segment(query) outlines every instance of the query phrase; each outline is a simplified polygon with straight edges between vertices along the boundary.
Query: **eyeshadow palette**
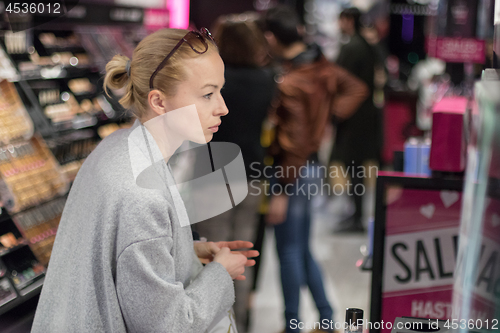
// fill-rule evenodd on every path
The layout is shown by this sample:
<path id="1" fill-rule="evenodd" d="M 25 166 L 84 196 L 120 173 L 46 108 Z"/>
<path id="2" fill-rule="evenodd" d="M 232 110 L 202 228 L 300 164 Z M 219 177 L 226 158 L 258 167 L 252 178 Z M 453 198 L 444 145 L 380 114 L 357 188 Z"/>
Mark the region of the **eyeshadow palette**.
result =
<path id="1" fill-rule="evenodd" d="M 33 135 L 34 127 L 30 117 L 29 116 L 24 105 L 21 100 L 13 83 L 3 79 L 0 83 L 0 144 L 7 144 L 14 140 L 23 139 L 28 139 Z"/>
<path id="2" fill-rule="evenodd" d="M 3 184 L 3 188 L 4 192 L 8 192 L 6 195 L 2 194 L 2 198 L 10 198 L 10 200 L 3 199 L 3 205 L 10 213 L 15 213 L 35 205 L 42 203 L 67 192 L 69 186 L 67 180 L 62 173 L 58 164 L 51 152 L 40 137 L 34 136 L 31 140 L 5 146 L 0 146 L 0 177 Z"/>
<path id="3" fill-rule="evenodd" d="M 1 46 L 0 47 L 0 78 L 6 78 L 4 79 L 14 80 L 18 79 L 18 74 L 13 64 Z"/>
<path id="4" fill-rule="evenodd" d="M 58 198 L 23 212 L 15 215 L 13 218 L 18 228 L 30 245 L 31 249 L 39 262 L 43 265 L 47 265 L 49 261 L 56 233 L 66 200 L 63 196 L 62 198 Z"/>

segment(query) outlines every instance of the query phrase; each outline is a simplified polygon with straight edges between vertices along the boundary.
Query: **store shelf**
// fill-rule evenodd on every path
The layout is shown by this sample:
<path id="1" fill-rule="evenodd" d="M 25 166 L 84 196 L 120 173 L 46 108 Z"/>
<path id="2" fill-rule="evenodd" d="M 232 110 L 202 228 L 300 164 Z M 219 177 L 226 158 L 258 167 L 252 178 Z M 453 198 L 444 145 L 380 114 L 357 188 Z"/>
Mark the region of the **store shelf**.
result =
<path id="1" fill-rule="evenodd" d="M 82 46 L 68 46 L 64 47 L 50 46 L 46 46 L 45 44 L 44 48 L 52 53 L 57 52 L 62 52 L 81 53 L 85 53 L 86 51 L 84 47 Z"/>
<path id="2" fill-rule="evenodd" d="M 0 300 L 0 311 L 1 311 L 2 306 L 6 305 L 10 302 L 18 298 L 19 297 L 15 294 L 12 294 L 12 295 L 4 299 Z"/>
<path id="3" fill-rule="evenodd" d="M 40 273 L 29 280 L 24 282 L 20 285 L 15 287 L 20 291 L 21 296 L 24 296 L 35 290 L 37 288 L 43 284 L 43 281 L 45 273 Z"/>
<path id="4" fill-rule="evenodd" d="M 27 292 L 23 295 L 19 294 L 16 298 L 7 302 L 3 305 L 0 306 L 0 315 L 4 314 L 5 313 L 35 296 L 39 294 L 41 291 L 45 277 L 43 277 L 38 281 L 36 282 L 36 286 L 35 284 L 32 289 L 30 287 L 30 290 L 26 290 Z"/>
<path id="5" fill-rule="evenodd" d="M 20 291 L 21 296 L 27 296 L 28 294 L 36 292 L 38 290 L 40 290 L 43 285 L 44 279 L 44 274 L 37 276 L 38 280 L 32 283 L 24 288 Z"/>
<path id="6" fill-rule="evenodd" d="M 12 286 L 11 282 L 6 278 L 1 278 L 1 275 L 0 278 L 0 308 L 10 302 L 17 298 L 18 296 L 13 287 Z"/>
<path id="7" fill-rule="evenodd" d="M 97 69 L 92 67 L 63 67 L 61 70 L 59 75 L 42 75 L 41 71 L 37 70 L 32 72 L 20 72 L 20 79 L 12 82 L 24 81 L 41 80 L 64 79 L 75 78 L 85 76 L 90 72 L 97 72 Z M 44 68 L 49 70 L 51 68 Z"/>
<path id="8" fill-rule="evenodd" d="M 25 246 L 28 246 L 29 244 L 28 242 L 23 240 L 23 242 L 22 243 L 15 246 L 14 247 L 2 250 L 0 250 L 0 258 L 8 254 L 20 249 L 21 248 Z"/>
<path id="9" fill-rule="evenodd" d="M 49 199 L 41 201 L 35 205 L 31 206 L 29 206 L 20 211 L 13 213 L 13 215 L 12 215 L 14 218 L 20 214 L 25 213 L 25 212 L 35 208 L 38 207 L 42 206 L 54 201 L 67 197 L 68 193 L 64 193 L 66 194 L 58 195 L 57 195 Z"/>

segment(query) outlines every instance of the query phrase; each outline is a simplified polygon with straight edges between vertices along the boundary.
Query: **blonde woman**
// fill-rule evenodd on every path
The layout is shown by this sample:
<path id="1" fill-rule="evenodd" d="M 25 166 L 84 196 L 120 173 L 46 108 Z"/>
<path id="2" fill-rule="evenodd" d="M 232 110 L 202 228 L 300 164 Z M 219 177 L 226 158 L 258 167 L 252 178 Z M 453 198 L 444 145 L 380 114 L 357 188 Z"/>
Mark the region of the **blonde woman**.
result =
<path id="1" fill-rule="evenodd" d="M 224 83 L 224 65 L 208 30 L 196 31 L 165 29 L 149 35 L 135 49 L 132 59 L 117 54 L 106 66 L 105 88 L 125 88 L 126 92 L 120 102 L 125 107 L 133 110 L 137 119 L 131 129 L 118 131 L 103 140 L 83 164 L 71 190 L 62 216 L 49 267 L 35 317 L 32 332 L 206 332 L 231 308 L 234 301 L 233 280 L 243 279 L 245 267 L 256 263 L 248 258 L 258 255 L 257 251 L 231 251 L 240 248 L 249 248 L 253 246 L 250 242 L 193 242 L 191 230 L 174 185 L 151 189 L 138 185 L 137 166 L 141 158 L 151 156 L 160 151 L 164 158 L 152 166 L 158 167 L 159 182 L 173 178 L 165 162 L 184 140 L 209 142 L 221 123 L 221 117 L 228 113 L 220 91 Z M 196 110 L 194 122 L 200 126 L 196 132 L 188 128 L 193 121 L 184 117 L 170 117 L 180 121 L 160 127 L 158 120 L 184 109 Z M 143 133 L 145 137 L 150 138 L 153 130 L 169 139 L 161 144 L 158 140 L 146 141 L 147 149 L 140 145 L 130 144 L 134 133 Z M 208 264 L 202 268 L 200 261 Z"/>

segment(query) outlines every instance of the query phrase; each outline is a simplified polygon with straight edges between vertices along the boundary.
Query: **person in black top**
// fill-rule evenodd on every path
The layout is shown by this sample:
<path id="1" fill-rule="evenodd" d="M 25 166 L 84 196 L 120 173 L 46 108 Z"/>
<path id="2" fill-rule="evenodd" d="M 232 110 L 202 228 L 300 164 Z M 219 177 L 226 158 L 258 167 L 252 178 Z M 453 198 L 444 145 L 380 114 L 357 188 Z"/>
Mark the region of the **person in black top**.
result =
<path id="1" fill-rule="evenodd" d="M 349 38 L 349 42 L 342 47 L 336 63 L 349 71 L 360 79 L 368 86 L 369 96 L 352 116 L 345 121 L 336 123 L 336 138 L 330 159 L 332 163 L 340 162 L 346 169 L 351 177 L 352 185 L 352 193 L 354 198 L 355 208 L 354 216 L 341 222 L 336 229 L 337 232 L 363 232 L 364 228 L 362 224 L 362 198 L 365 191 L 363 185 L 363 178 L 359 177 L 362 173 L 363 164 L 369 161 L 378 161 L 381 147 L 381 120 L 380 111 L 373 104 L 374 77 L 377 58 L 376 51 L 360 34 L 361 24 L 360 20 L 361 16 L 359 9 L 352 7 L 341 12 L 339 22 L 341 32 Z"/>

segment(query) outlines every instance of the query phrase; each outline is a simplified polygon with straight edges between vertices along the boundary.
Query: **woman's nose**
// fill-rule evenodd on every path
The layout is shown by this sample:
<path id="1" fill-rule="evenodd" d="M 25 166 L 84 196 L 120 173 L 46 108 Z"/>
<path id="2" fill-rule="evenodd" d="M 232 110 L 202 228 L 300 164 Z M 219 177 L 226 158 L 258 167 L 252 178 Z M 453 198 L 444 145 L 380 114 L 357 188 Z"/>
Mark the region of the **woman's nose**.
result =
<path id="1" fill-rule="evenodd" d="M 220 105 L 217 109 L 217 115 L 220 116 L 228 115 L 229 111 L 222 96 L 220 98 Z"/>

